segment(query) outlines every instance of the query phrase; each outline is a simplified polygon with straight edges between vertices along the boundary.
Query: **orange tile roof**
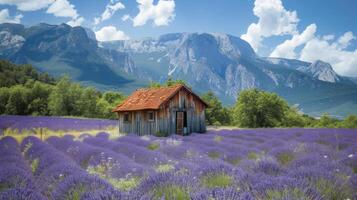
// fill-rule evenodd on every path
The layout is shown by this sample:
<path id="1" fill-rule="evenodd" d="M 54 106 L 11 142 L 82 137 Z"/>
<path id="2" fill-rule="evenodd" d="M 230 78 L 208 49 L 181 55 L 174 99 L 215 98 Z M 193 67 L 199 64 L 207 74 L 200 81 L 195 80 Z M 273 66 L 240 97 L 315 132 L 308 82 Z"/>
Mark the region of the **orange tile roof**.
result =
<path id="1" fill-rule="evenodd" d="M 130 111 L 141 110 L 153 109 L 154 110 L 159 109 L 161 105 L 167 101 L 177 93 L 180 89 L 184 88 L 194 95 L 207 106 L 207 104 L 202 100 L 188 88 L 182 84 L 180 84 L 173 86 L 169 87 L 153 88 L 139 89 L 137 90 L 133 93 L 123 102 L 116 107 L 113 111 L 114 112 Z"/>

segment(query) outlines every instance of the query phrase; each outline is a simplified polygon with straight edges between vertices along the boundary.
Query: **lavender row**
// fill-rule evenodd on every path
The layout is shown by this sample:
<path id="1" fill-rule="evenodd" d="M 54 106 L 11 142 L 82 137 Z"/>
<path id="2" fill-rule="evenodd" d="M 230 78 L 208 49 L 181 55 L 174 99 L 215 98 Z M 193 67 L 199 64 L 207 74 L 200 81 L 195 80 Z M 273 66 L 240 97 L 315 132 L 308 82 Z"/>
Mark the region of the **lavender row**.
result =
<path id="1" fill-rule="evenodd" d="M 91 196 L 93 192 L 102 191 L 107 195 L 120 197 L 122 195 L 117 191 L 107 182 L 96 176 L 89 175 L 76 164 L 71 158 L 60 152 L 50 145 L 42 141 L 35 137 L 26 137 L 21 145 L 21 148 L 24 153 L 26 159 L 31 163 L 36 179 L 36 184 L 41 187 L 40 189 L 45 196 L 49 199 L 72 199 L 90 195 Z"/>
<path id="2" fill-rule="evenodd" d="M 25 198 L 30 200 L 45 199 L 45 197 L 41 195 L 34 180 L 31 170 L 29 166 L 23 158 L 21 154 L 17 141 L 10 137 L 6 137 L 0 140 L 0 187 L 0 199 L 20 199 Z"/>
<path id="3" fill-rule="evenodd" d="M 53 117 L 37 116 L 39 117 L 31 116 L 20 116 L 12 115 L 10 116 L 0 116 L 0 133 L 6 129 L 10 128 L 11 129 L 16 129 L 20 131 L 27 129 L 41 128 L 45 128 L 53 130 L 87 130 L 96 129 L 100 130 L 110 126 L 117 126 L 117 120 L 91 119 L 72 118 L 58 117 Z"/>

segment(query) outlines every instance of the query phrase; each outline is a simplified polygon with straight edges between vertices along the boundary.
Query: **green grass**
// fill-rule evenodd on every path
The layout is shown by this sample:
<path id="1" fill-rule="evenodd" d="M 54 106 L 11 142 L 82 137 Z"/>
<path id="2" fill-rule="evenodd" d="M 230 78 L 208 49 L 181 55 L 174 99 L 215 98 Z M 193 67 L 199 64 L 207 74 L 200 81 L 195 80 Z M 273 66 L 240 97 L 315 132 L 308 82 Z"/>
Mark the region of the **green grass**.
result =
<path id="1" fill-rule="evenodd" d="M 66 194 L 65 200 L 80 200 L 82 195 L 86 190 L 86 188 L 82 185 L 78 185 L 80 186 L 77 186 L 71 189 L 68 193 L 69 194 Z"/>
<path id="2" fill-rule="evenodd" d="M 208 152 L 208 156 L 213 159 L 218 159 L 220 156 L 220 152 L 214 151 L 210 151 L 212 152 Z"/>
<path id="3" fill-rule="evenodd" d="M 239 164 L 241 160 L 240 158 L 229 158 L 231 159 L 226 159 L 227 162 L 235 166 L 239 165 Z"/>
<path id="4" fill-rule="evenodd" d="M 110 178 L 105 178 L 106 180 L 116 188 L 122 191 L 129 191 L 137 187 L 138 186 L 140 182 L 140 178 L 139 177 L 123 178 L 119 179 L 108 177 Z"/>
<path id="5" fill-rule="evenodd" d="M 176 185 L 170 184 L 166 185 L 160 186 L 159 187 L 155 187 L 153 191 L 154 196 L 153 194 L 155 200 L 161 200 L 162 198 L 166 200 L 190 200 L 190 198 L 189 191 L 182 187 Z"/>
<path id="6" fill-rule="evenodd" d="M 220 173 L 213 173 L 205 175 L 202 177 L 201 178 L 201 182 L 203 186 L 208 188 L 223 187 L 227 187 L 232 185 L 233 181 L 232 177 L 222 172 Z"/>
<path id="7" fill-rule="evenodd" d="M 354 198 L 351 195 L 353 194 L 352 190 L 347 183 L 345 184 L 343 184 L 337 183 L 331 180 L 328 180 L 321 178 L 313 182 L 318 192 L 320 192 L 326 199 L 333 200 L 352 199 Z"/>
<path id="8" fill-rule="evenodd" d="M 307 196 L 304 192 L 297 188 L 292 188 L 294 189 L 275 190 L 267 190 L 264 199 L 267 200 L 273 200 L 288 199 L 296 199 L 311 200 L 315 200 L 312 198 Z"/>
<path id="9" fill-rule="evenodd" d="M 119 133 L 118 127 L 112 126 L 107 126 L 109 127 L 104 127 L 103 129 L 99 129 L 77 130 L 53 130 L 45 128 L 40 129 L 36 128 L 32 129 L 24 129 L 20 131 L 17 129 L 8 128 L 4 130 L 3 134 L 0 137 L 0 139 L 4 137 L 9 136 L 13 137 L 20 145 L 23 140 L 23 139 L 29 136 L 34 136 L 39 138 L 43 140 L 45 140 L 50 137 L 54 136 L 61 137 L 69 133 L 77 139 L 84 133 L 86 133 L 94 136 L 98 133 L 103 131 L 108 133 L 109 135 L 109 139 L 116 139 L 124 135 Z M 40 133 L 42 130 L 42 136 Z"/>
<path id="10" fill-rule="evenodd" d="M 37 158 L 33 160 L 32 159 L 31 166 L 32 173 L 35 173 L 38 167 L 39 163 L 39 159 Z"/>
<path id="11" fill-rule="evenodd" d="M 150 143 L 147 147 L 147 149 L 151 150 L 153 150 L 151 151 L 156 150 L 160 148 L 160 144 L 156 142 L 152 142 L 154 143 Z"/>
<path id="12" fill-rule="evenodd" d="M 221 136 L 215 136 L 214 139 L 215 142 L 221 142 L 223 139 L 223 137 Z"/>
<path id="13" fill-rule="evenodd" d="M 155 171 L 161 173 L 170 171 L 174 169 L 174 166 L 171 164 L 162 164 L 155 166 Z"/>
<path id="14" fill-rule="evenodd" d="M 247 156 L 248 159 L 253 160 L 258 160 L 259 156 L 257 153 L 253 152 L 249 152 Z"/>
<path id="15" fill-rule="evenodd" d="M 285 153 L 281 153 L 276 156 L 278 161 L 279 161 L 280 164 L 285 166 L 289 164 L 290 162 L 294 160 L 294 156 L 293 154 L 288 152 L 283 152 Z"/>

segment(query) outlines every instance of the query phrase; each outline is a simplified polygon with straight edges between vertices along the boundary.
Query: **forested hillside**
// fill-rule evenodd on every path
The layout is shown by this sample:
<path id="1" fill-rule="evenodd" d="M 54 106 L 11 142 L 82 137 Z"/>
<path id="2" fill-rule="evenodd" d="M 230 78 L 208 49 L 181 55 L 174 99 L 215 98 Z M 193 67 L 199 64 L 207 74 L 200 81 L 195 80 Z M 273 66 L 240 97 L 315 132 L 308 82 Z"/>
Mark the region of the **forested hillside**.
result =
<path id="1" fill-rule="evenodd" d="M 119 92 L 110 91 L 102 92 L 90 87 L 86 87 L 71 81 L 69 77 L 63 77 L 56 79 L 45 73 L 39 72 L 30 65 L 16 65 L 6 61 L 0 61 L 0 75 L 1 79 L 0 86 L 0 114 L 12 115 L 69 116 L 115 119 L 115 114 L 111 112 L 113 108 L 125 99 L 125 96 Z M 263 127 L 334 127 L 357 128 L 357 116 L 352 115 L 343 120 L 338 120 L 331 117 L 327 114 L 323 115 L 320 119 L 316 119 L 301 113 L 295 108 L 289 105 L 288 102 L 274 93 L 266 92 L 256 89 L 242 91 L 233 107 L 225 107 L 216 95 L 212 92 L 208 91 L 202 95 L 202 99 L 210 106 L 206 109 L 206 119 L 208 125 L 222 126 L 223 125 L 254 128 Z M 164 83 L 153 82 L 147 87 L 164 87 L 171 86 L 178 83 L 185 84 L 184 80 L 175 80 L 170 78 Z"/>
<path id="2" fill-rule="evenodd" d="M 16 65 L 6 61 L 0 61 L 0 114 L 19 115 L 38 115 L 73 116 L 77 116 L 97 118 L 115 118 L 115 115 L 111 112 L 112 108 L 122 101 L 125 97 L 121 93 L 109 91 L 105 92 L 101 92 L 91 87 L 84 87 L 77 83 L 71 82 L 68 77 L 63 77 L 57 80 L 45 73 L 39 72 L 30 65 Z"/>

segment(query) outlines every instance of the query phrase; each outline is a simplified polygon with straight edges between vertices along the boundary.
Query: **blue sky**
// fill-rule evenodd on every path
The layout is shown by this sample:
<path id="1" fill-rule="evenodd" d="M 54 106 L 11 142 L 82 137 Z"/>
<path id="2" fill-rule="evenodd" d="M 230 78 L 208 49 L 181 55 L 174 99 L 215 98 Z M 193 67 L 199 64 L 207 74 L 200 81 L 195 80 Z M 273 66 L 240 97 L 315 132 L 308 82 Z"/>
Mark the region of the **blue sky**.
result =
<path id="1" fill-rule="evenodd" d="M 32 25 L 42 22 L 53 24 L 68 23 L 73 26 L 78 25 L 87 27 L 96 32 L 98 40 L 136 39 L 147 37 L 156 37 L 164 33 L 177 32 L 221 32 L 231 34 L 244 39 L 252 45 L 259 55 L 293 58 L 309 61 L 320 59 L 330 62 L 336 71 L 341 74 L 357 76 L 357 0 L 351 0 L 136 0 L 55 0 L 7 0 L 0 0 L 0 22 L 11 22 Z M 105 18 L 101 17 L 106 9 L 109 14 Z M 128 16 L 126 20 L 123 20 L 123 16 Z"/>

